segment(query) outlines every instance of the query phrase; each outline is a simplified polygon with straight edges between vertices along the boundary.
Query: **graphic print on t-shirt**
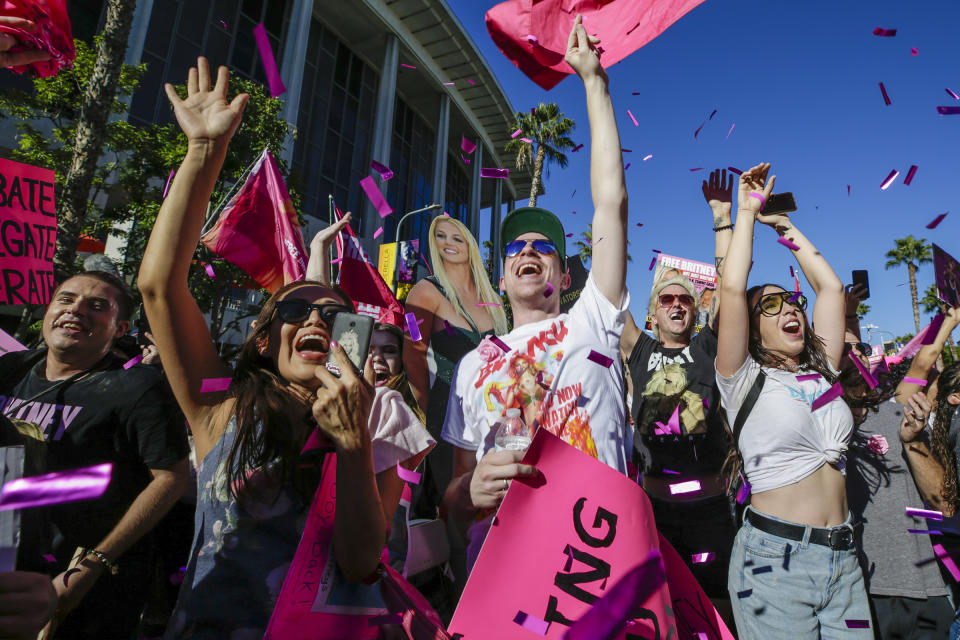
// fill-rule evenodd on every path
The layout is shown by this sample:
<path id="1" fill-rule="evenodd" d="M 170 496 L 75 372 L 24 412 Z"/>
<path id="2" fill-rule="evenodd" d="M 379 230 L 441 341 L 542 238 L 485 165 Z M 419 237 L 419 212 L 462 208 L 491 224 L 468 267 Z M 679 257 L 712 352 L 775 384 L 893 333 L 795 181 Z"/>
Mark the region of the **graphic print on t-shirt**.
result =
<path id="1" fill-rule="evenodd" d="M 679 427 L 682 435 L 707 433 L 706 413 L 702 397 L 690 389 L 685 365 L 693 364 L 689 346 L 673 358 L 657 351 L 651 353 L 646 370 L 652 373 L 642 392 L 642 402 L 638 424 L 638 428 L 643 435 L 667 435 L 659 425 L 667 425 L 673 413 L 679 409 Z"/>
<path id="2" fill-rule="evenodd" d="M 42 432 L 46 440 L 59 441 L 83 407 L 79 406 L 68 405 L 35 401 L 24 404 L 25 398 L 8 397 L 0 395 L 0 411 L 8 418 L 33 424 Z"/>
<path id="3" fill-rule="evenodd" d="M 560 344 L 569 331 L 563 320 L 551 324 L 548 328 L 529 338 L 523 347 L 506 353 L 501 352 L 481 367 L 473 388 L 481 389 L 486 410 L 503 417 L 507 409 L 519 409 L 525 424 L 544 427 L 565 441 L 592 456 L 597 458 L 597 448 L 592 435 L 589 413 L 581 406 L 582 383 L 578 382 L 555 389 L 551 389 L 565 354 Z"/>

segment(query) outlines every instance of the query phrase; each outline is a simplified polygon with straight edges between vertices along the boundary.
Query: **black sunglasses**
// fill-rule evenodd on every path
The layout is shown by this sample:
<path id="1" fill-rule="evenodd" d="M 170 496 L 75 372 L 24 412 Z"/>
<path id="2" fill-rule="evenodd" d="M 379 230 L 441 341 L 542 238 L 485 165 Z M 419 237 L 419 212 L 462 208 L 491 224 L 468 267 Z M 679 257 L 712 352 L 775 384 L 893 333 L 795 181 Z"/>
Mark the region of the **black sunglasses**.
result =
<path id="1" fill-rule="evenodd" d="M 285 323 L 298 323 L 306 320 L 314 309 L 318 311 L 321 319 L 325 324 L 330 325 L 337 314 L 343 312 L 352 313 L 353 309 L 341 304 L 330 303 L 314 304 L 301 299 L 278 300 L 276 307 L 278 317 Z"/>
<path id="2" fill-rule="evenodd" d="M 536 240 L 515 240 L 509 243 L 505 247 L 505 257 L 511 258 L 516 256 L 525 249 L 528 244 L 531 244 L 536 251 L 542 255 L 548 256 L 557 254 L 557 247 L 552 241 L 538 239 Z"/>
<path id="3" fill-rule="evenodd" d="M 752 313 L 759 309 L 762 314 L 768 316 L 774 316 L 780 313 L 785 301 L 801 310 L 806 310 L 807 302 L 807 298 L 802 294 L 800 294 L 784 291 L 763 295 L 752 309 Z M 796 296 L 796 300 L 792 299 Z"/>
<path id="4" fill-rule="evenodd" d="M 872 353 L 872 345 L 862 342 L 845 342 L 845 351 L 850 351 L 855 346 L 863 356 L 870 356 Z"/>

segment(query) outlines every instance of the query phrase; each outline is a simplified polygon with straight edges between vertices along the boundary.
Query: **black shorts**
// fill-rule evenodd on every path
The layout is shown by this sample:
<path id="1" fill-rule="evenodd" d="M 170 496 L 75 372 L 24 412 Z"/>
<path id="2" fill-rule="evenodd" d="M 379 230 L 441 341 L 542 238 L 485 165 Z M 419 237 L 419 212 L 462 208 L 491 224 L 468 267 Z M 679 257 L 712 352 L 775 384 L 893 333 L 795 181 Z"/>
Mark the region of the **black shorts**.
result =
<path id="1" fill-rule="evenodd" d="M 681 556 L 708 597 L 729 600 L 728 583 L 728 569 L 736 528 L 731 516 L 727 497 L 722 495 L 703 500 L 683 503 L 669 502 L 650 497 L 657 529 Z M 693 555 L 712 551 L 714 557 L 706 562 L 693 563 Z"/>

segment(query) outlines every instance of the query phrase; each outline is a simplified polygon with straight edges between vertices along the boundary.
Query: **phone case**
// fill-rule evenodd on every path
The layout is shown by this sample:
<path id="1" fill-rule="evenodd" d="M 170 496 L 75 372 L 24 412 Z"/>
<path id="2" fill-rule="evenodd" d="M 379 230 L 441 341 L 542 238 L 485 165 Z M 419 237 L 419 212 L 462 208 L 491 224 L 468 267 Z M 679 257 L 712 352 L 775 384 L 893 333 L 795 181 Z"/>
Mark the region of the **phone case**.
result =
<path id="1" fill-rule="evenodd" d="M 373 329 L 374 322 L 371 317 L 352 313 L 337 313 L 331 332 L 331 340 L 340 344 L 353 364 L 356 371 L 362 371 L 368 354 L 370 341 Z M 341 364 L 333 362 L 334 366 Z"/>

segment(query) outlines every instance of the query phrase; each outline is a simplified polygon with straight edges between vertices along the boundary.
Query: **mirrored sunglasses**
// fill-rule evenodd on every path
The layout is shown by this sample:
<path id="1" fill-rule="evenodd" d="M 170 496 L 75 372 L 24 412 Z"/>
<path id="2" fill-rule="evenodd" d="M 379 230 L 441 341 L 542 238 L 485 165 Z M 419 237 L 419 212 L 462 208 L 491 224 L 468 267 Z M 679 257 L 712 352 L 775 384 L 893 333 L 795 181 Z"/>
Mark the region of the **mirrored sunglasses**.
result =
<path id="1" fill-rule="evenodd" d="M 542 255 L 548 256 L 557 254 L 557 249 L 555 244 L 550 241 L 537 239 L 532 241 L 524 240 L 515 240 L 507 244 L 505 248 L 505 257 L 511 258 L 516 256 L 524 250 L 528 244 L 531 244 L 536 251 Z"/>
<path id="2" fill-rule="evenodd" d="M 763 315 L 772 316 L 779 314 L 785 301 L 801 310 L 805 310 L 807 305 L 807 299 L 803 294 L 799 294 L 794 302 L 790 300 L 797 294 L 785 291 L 763 295 L 754 307 L 753 311 L 759 310 Z"/>

